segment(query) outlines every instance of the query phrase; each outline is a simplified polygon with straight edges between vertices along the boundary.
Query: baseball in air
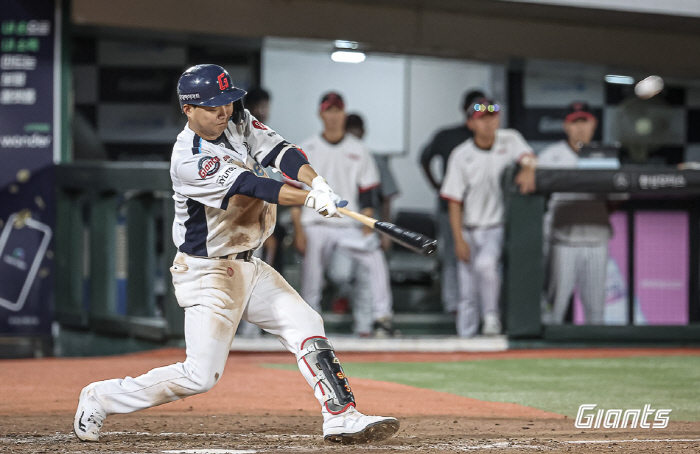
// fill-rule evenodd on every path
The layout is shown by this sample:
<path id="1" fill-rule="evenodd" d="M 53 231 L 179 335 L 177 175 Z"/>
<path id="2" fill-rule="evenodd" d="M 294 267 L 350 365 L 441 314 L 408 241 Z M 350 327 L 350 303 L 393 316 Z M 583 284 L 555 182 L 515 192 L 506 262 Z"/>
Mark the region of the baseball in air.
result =
<path id="1" fill-rule="evenodd" d="M 636 85 L 634 91 L 637 96 L 642 99 L 648 99 L 654 96 L 659 93 L 663 89 L 664 85 L 663 79 L 659 76 L 651 75 L 640 81 Z"/>

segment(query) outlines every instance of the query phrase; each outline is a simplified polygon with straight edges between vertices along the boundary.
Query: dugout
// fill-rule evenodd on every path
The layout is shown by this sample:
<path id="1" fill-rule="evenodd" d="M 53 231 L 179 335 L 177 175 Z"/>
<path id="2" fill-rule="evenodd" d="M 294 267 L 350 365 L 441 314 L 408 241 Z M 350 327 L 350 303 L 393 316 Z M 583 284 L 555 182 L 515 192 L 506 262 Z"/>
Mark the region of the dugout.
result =
<path id="1" fill-rule="evenodd" d="M 393 60 L 381 76 L 395 76 L 384 85 L 362 79 L 345 67 L 341 71 L 361 85 L 373 104 L 392 105 L 402 116 L 375 112 L 382 120 L 370 122 L 370 128 L 400 126 L 390 140 L 396 172 L 406 179 L 397 203 L 402 212 L 432 216 L 435 197 L 416 164 L 419 151 L 432 132 L 461 118 L 457 99 L 466 88 L 480 85 L 504 103 L 506 124 L 520 130 L 535 149 L 561 137 L 555 121 L 572 95 L 592 95 L 595 112 L 610 118 L 632 88 L 605 83 L 603 75 L 621 72 L 637 78 L 653 73 L 664 76 L 668 86 L 664 94 L 671 120 L 683 138 L 668 144 L 681 159 L 700 156 L 700 84 L 700 60 L 690 58 L 700 43 L 700 14 L 681 10 L 678 0 L 649 10 L 650 1 L 636 2 L 631 11 L 512 1 L 469 0 L 441 2 L 382 0 L 372 2 L 303 0 L 246 2 L 239 0 L 172 1 L 167 8 L 153 0 L 32 0 L 11 0 L 2 11 L 3 53 L 17 71 L 3 73 L 3 136 L 10 137 L 0 174 L 0 229 L 14 213 L 27 213 L 53 230 L 45 258 L 37 261 L 35 288 L 24 306 L 5 294 L 10 309 L 0 307 L 0 322 L 9 322 L 0 332 L 0 351 L 3 340 L 42 335 L 48 354 L 56 327 L 124 337 L 138 349 L 141 341 L 160 343 L 179 337 L 181 311 L 172 311 L 172 295 L 166 285 L 173 244 L 159 233 L 172 220 L 166 162 L 181 121 L 172 83 L 187 65 L 205 61 L 223 63 L 245 87 L 266 82 L 263 74 L 273 72 L 264 55 L 280 55 L 282 47 L 300 43 L 322 47 L 330 55 L 336 39 L 352 39 L 372 59 Z M 399 320 L 404 334 L 454 334 L 454 320 L 441 312 L 434 289 L 404 271 L 409 260 L 395 260 L 401 300 L 406 310 Z M 285 87 L 315 82 L 305 76 L 288 77 L 286 72 L 276 71 Z M 37 251 L 12 248 L 10 261 L 25 260 Z M 540 337 L 531 326 L 525 334 L 514 332 L 514 339 Z M 296 109 L 314 114 L 316 99 L 306 91 L 311 108 Z M 342 315 L 328 325 L 347 326 L 347 319 Z M 282 90 L 272 93 L 278 108 L 282 106 Z M 297 124 L 288 137 L 301 140 Z M 611 143 L 613 138 L 601 131 L 599 139 Z M 34 20 L 31 37 L 26 35 L 29 20 Z M 0 274 L 0 293 L 8 287 Z M 75 342 L 87 346 L 98 337 Z M 38 245 L 42 231 L 34 230 Z M 290 96 L 305 92 L 289 89 Z M 93 160 L 93 166 L 76 161 Z M 514 203 L 539 203 L 529 199 Z"/>
<path id="2" fill-rule="evenodd" d="M 698 286 L 700 231 L 700 170 L 679 170 L 675 167 L 624 166 L 619 169 L 540 169 L 536 171 L 537 193 L 523 196 L 512 182 L 512 173 L 507 179 L 507 195 L 506 244 L 504 252 L 504 299 L 508 334 L 511 339 L 524 341 L 534 339 L 557 343 L 625 342 L 634 343 L 644 342 L 697 343 L 700 339 L 700 290 Z M 618 291 L 617 297 L 622 307 L 616 318 L 609 319 L 610 283 L 606 308 L 606 325 L 585 325 L 575 313 L 571 322 L 560 325 L 543 324 L 541 303 L 545 276 L 543 253 L 543 221 L 547 196 L 554 192 L 568 192 L 626 194 L 630 196 L 611 217 L 614 233 L 610 243 L 610 255 L 615 257 L 626 291 Z"/>

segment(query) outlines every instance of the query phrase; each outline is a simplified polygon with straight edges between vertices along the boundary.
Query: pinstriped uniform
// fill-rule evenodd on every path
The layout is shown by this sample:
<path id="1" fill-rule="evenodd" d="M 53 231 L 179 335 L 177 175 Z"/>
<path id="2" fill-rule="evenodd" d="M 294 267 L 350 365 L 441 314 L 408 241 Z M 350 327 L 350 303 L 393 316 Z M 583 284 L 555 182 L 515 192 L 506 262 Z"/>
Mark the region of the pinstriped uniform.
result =
<path id="1" fill-rule="evenodd" d="M 612 235 L 606 203 L 607 195 L 574 193 L 555 193 L 551 196 L 545 221 L 545 240 L 549 242 L 547 299 L 551 309 L 550 323 L 557 324 L 563 323 L 573 291 L 577 289 L 583 305 L 586 322 L 590 324 L 602 324 L 604 311 L 606 292 L 606 271 L 608 256 L 608 241 Z M 578 154 L 572 150 L 566 141 L 561 141 L 544 149 L 538 157 L 538 166 L 542 168 L 577 168 Z"/>
<path id="2" fill-rule="evenodd" d="M 562 243 L 556 243 L 552 245 L 550 261 L 550 285 L 548 289 L 548 299 L 552 304 L 552 321 L 556 324 L 563 323 L 573 291 L 578 288 L 583 307 L 586 322 L 590 324 L 602 324 L 606 291 L 605 281 L 608 256 L 608 250 L 607 245 L 587 246 L 572 246 Z"/>

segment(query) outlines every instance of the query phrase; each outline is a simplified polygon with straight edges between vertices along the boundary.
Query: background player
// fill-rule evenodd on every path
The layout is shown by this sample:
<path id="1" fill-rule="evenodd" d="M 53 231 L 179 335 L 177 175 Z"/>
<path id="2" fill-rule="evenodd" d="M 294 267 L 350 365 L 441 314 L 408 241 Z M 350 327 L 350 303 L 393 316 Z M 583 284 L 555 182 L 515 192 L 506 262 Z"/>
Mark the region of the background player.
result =
<path id="1" fill-rule="evenodd" d="M 344 254 L 341 249 L 338 254 L 333 254 L 328 273 L 329 277 L 338 287 L 338 297 L 333 300 L 331 308 L 334 312 L 340 312 L 343 303 L 348 304 L 348 296 L 356 289 L 352 282 L 357 271 L 357 263 L 353 261 L 351 256 Z M 388 157 L 384 155 L 373 154 L 374 159 L 380 176 L 380 186 L 372 192 L 374 196 L 372 207 L 377 219 L 384 221 L 391 222 L 391 199 L 396 196 L 399 192 L 389 166 Z M 394 329 L 390 314 L 385 313 L 385 304 L 373 298 L 373 302 L 379 302 L 373 325 L 373 337 L 390 337 L 399 333 Z M 346 133 L 351 134 L 361 140 L 363 139 L 365 132 L 363 119 L 357 114 L 349 114 L 346 118 L 345 129 Z M 380 235 L 381 248 L 386 251 L 391 247 L 392 241 L 389 236 Z"/>
<path id="2" fill-rule="evenodd" d="M 237 325 L 241 319 L 254 323 L 277 337 L 288 350 L 296 355 L 300 371 L 313 390 L 322 407 L 324 438 L 329 441 L 350 442 L 381 440 L 395 434 L 399 425 L 395 418 L 368 416 L 356 411 L 354 397 L 343 371 L 325 334 L 322 320 L 274 269 L 251 254 L 274 229 L 276 205 L 305 205 L 328 217 L 337 215 L 336 202 L 341 200 L 308 163 L 302 152 L 249 114 L 243 107 L 242 101 L 245 91 L 235 88 L 229 74 L 218 65 L 197 65 L 182 73 L 177 89 L 182 109 L 189 120 L 173 147 L 171 167 L 176 213 L 172 234 L 179 251 L 171 268 L 177 301 L 185 310 L 186 358 L 184 362 L 154 369 L 136 378 L 113 379 L 92 383 L 82 390 L 74 421 L 74 431 L 80 440 L 97 441 L 105 417 L 110 414 L 133 412 L 204 392 L 213 387 L 222 375 Z M 267 178 L 261 166 L 273 165 L 291 177 L 307 183 L 313 190 L 304 191 Z M 259 390 L 261 397 L 274 399 L 274 390 Z"/>
<path id="3" fill-rule="evenodd" d="M 247 93 L 244 100 L 246 108 L 255 118 L 266 124 L 269 118 L 271 97 L 268 91 L 261 87 L 252 87 Z"/>
<path id="4" fill-rule="evenodd" d="M 548 279 L 547 298 L 552 314 L 543 313 L 544 319 L 553 324 L 563 323 L 573 291 L 576 286 L 583 305 L 586 322 L 590 324 L 602 324 L 606 297 L 606 274 L 608 258 L 608 242 L 612 235 L 609 217 L 608 195 L 600 194 L 570 193 L 553 193 L 550 199 L 544 228 L 547 233 L 545 240 L 549 240 Z M 575 102 L 570 105 L 562 126 L 568 138 L 543 149 L 538 158 L 538 166 L 544 168 L 576 168 L 580 149 L 591 144 L 598 122 L 587 103 Z"/>
<path id="5" fill-rule="evenodd" d="M 356 263 L 356 287 L 360 294 L 355 294 L 353 300 L 353 315 L 356 333 L 362 336 L 371 336 L 374 320 L 392 317 L 392 297 L 386 258 L 381 250 L 378 235 L 368 228 L 349 218 L 329 220 L 318 216 L 314 219 L 307 210 L 293 209 L 293 218 L 295 229 L 295 243 L 299 252 L 304 255 L 302 275 L 301 294 L 312 307 L 319 311 L 325 272 L 333 254 L 343 253 L 349 255 Z M 338 188 L 348 201 L 348 208 L 373 217 L 372 205 L 375 191 L 380 183 L 377 169 L 371 154 L 363 143 L 353 135 L 344 133 L 346 117 L 344 101 L 339 94 L 332 92 L 324 95 L 321 100 L 319 114 L 324 126 L 323 132 L 304 141 L 301 145 L 318 171 L 326 176 L 333 185 Z"/>
<path id="6" fill-rule="evenodd" d="M 478 98 L 467 112 L 467 127 L 475 133 L 473 137 L 455 149 L 448 160 L 446 176 L 440 194 L 449 201 L 449 213 L 458 264 L 460 295 L 457 318 L 457 331 L 459 336 L 467 338 L 474 336 L 478 331 L 480 318 L 483 318 L 482 333 L 486 335 L 500 334 L 501 328 L 498 304 L 501 282 L 499 264 L 503 243 L 504 206 L 501 185 L 502 172 L 509 166 L 518 160 L 523 168 L 515 178 L 522 192 L 532 192 L 534 188 L 534 168 L 535 160 L 533 151 L 518 132 L 511 129 L 499 130 L 500 118 L 500 106 L 492 99 Z"/>
<path id="7" fill-rule="evenodd" d="M 431 185 L 438 194 L 445 175 L 448 160 L 454 148 L 473 136 L 472 132 L 467 126 L 467 114 L 474 100 L 485 96 L 480 90 L 472 90 L 465 93 L 462 106 L 465 118 L 464 122 L 458 126 L 444 129 L 438 132 L 424 149 L 420 158 L 420 162 L 425 175 Z M 441 266 L 441 297 L 444 311 L 450 313 L 456 313 L 459 300 L 459 291 L 457 269 L 457 262 L 449 219 L 447 201 L 439 196 L 437 215 L 440 246 L 438 250 Z M 432 170 L 434 160 L 439 160 L 441 172 L 439 181 L 434 176 Z"/>

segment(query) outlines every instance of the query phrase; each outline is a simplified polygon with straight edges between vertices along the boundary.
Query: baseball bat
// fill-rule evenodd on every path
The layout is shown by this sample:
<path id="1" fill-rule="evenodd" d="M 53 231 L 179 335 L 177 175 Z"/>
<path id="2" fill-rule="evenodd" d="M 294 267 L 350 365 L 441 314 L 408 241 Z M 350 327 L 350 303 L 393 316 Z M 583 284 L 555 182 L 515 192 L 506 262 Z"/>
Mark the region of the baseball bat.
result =
<path id="1" fill-rule="evenodd" d="M 394 241 L 411 250 L 425 256 L 428 256 L 434 253 L 437 247 L 436 240 L 388 222 L 381 221 L 342 207 L 338 207 L 338 212 L 359 221 L 366 226 L 388 236 Z"/>

